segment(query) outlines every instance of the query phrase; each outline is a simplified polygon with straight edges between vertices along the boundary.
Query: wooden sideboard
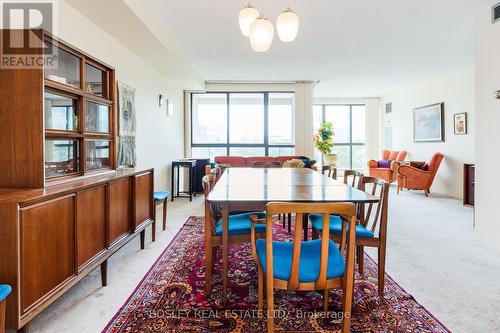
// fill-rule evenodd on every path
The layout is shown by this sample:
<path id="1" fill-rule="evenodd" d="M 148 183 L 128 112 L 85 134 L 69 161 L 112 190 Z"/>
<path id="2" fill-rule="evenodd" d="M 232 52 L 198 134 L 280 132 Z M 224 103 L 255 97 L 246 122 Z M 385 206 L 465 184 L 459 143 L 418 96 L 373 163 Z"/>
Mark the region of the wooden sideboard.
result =
<path id="1" fill-rule="evenodd" d="M 107 259 L 115 252 L 137 235 L 141 235 L 141 248 L 144 247 L 145 228 L 153 223 L 153 241 L 154 239 L 154 212 L 153 189 L 154 169 L 146 170 L 122 170 L 112 171 L 98 176 L 86 177 L 58 185 L 38 189 L 6 188 L 0 189 L 0 282 L 10 284 L 14 290 L 7 300 L 6 324 L 9 329 L 22 329 L 33 318 L 88 274 L 100 266 L 103 286 L 107 283 Z"/>

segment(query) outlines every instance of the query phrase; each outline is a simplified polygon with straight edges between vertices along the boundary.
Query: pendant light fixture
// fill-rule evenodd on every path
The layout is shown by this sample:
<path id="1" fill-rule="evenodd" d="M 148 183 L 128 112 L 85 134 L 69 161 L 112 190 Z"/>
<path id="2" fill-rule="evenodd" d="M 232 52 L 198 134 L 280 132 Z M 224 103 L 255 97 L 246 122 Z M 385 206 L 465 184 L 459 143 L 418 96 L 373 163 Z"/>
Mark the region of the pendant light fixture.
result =
<path id="1" fill-rule="evenodd" d="M 298 15 L 293 12 L 289 7 L 286 11 L 285 11 L 277 18 L 276 25 L 278 35 L 281 41 L 286 42 L 290 42 L 296 39 L 299 27 L 299 19 Z"/>
<path id="2" fill-rule="evenodd" d="M 258 10 L 254 8 L 249 4 L 239 12 L 239 26 L 241 31 L 244 36 L 249 37 L 250 29 L 251 24 L 256 20 L 259 18 L 260 14 Z"/>
<path id="3" fill-rule="evenodd" d="M 266 52 L 271 46 L 274 36 L 274 27 L 272 23 L 260 14 L 260 12 L 249 4 L 239 12 L 239 26 L 243 35 L 249 38 L 252 49 L 257 52 Z M 294 41 L 297 35 L 299 27 L 299 17 L 289 8 L 280 14 L 276 21 L 277 30 L 279 38 L 284 42 L 290 42 Z"/>
<path id="4" fill-rule="evenodd" d="M 266 52 L 270 47 L 272 43 L 274 35 L 274 25 L 264 17 L 260 17 L 253 22 L 250 28 L 250 44 L 253 50 L 257 52 Z"/>

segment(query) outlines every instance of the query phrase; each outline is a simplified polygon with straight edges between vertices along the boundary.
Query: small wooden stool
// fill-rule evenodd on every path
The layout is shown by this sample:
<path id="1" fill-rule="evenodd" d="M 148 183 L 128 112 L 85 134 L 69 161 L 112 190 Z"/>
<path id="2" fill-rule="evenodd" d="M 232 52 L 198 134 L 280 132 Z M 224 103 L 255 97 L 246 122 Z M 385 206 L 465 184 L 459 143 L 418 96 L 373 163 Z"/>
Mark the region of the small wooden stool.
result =
<path id="1" fill-rule="evenodd" d="M 155 191 L 154 193 L 154 197 L 155 207 L 163 203 L 163 230 L 166 230 L 166 226 L 167 206 L 167 200 L 171 192 L 167 191 Z M 155 212 L 156 214 L 156 210 L 155 208 Z"/>

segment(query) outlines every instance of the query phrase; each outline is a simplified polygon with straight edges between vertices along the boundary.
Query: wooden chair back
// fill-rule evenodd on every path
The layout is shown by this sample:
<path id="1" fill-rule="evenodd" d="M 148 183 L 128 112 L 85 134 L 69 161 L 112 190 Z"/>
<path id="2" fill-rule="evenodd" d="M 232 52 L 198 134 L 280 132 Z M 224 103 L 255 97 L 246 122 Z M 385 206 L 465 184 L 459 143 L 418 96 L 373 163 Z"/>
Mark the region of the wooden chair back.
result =
<path id="1" fill-rule="evenodd" d="M 326 170 L 326 175 L 330 178 L 334 179 L 335 181 L 337 178 L 337 168 L 334 166 L 322 166 L 322 170 L 321 171 L 324 176 Z"/>
<path id="2" fill-rule="evenodd" d="M 204 192 L 205 200 L 205 228 L 212 230 L 212 235 L 215 235 L 215 229 L 216 227 L 215 222 L 221 213 L 221 208 L 215 205 L 211 205 L 207 200 L 209 194 L 215 184 L 215 176 L 211 174 L 212 175 L 207 175 L 202 178 L 202 184 Z"/>
<path id="3" fill-rule="evenodd" d="M 222 174 L 222 169 L 220 167 L 216 166 L 215 168 L 211 169 L 211 174 L 213 175 L 214 179 L 214 180 L 212 181 L 217 182 L 220 177 Z"/>
<path id="4" fill-rule="evenodd" d="M 205 175 L 209 175 L 211 174 L 212 166 L 209 164 L 205 166 Z"/>
<path id="5" fill-rule="evenodd" d="M 361 180 L 363 177 L 363 173 L 353 170 L 345 170 L 344 175 L 344 183 L 348 185 L 357 188 L 361 187 L 360 186 Z"/>
<path id="6" fill-rule="evenodd" d="M 348 237 L 345 240 L 346 244 L 340 244 L 347 247 L 347 267 L 346 274 L 353 274 L 354 270 L 356 209 L 355 205 L 351 203 L 327 203 L 323 204 L 313 203 L 282 203 L 272 202 L 267 204 L 266 209 L 266 259 L 267 267 L 266 272 L 268 276 L 273 276 L 273 252 L 272 248 L 273 236 L 273 215 L 294 213 L 296 217 L 295 220 L 292 263 L 290 278 L 288 282 L 287 289 L 292 290 L 300 290 L 299 279 L 300 256 L 302 239 L 302 223 L 304 214 L 317 213 L 323 214 L 323 229 L 321 235 L 321 243 L 320 268 L 318 278 L 313 287 L 317 290 L 327 289 L 327 277 L 328 249 L 330 240 L 329 227 L 331 214 L 335 214 L 343 216 L 348 221 L 349 227 Z M 251 244 L 255 244 L 254 239 Z"/>
<path id="7" fill-rule="evenodd" d="M 383 180 L 373 177 L 363 177 L 360 182 L 360 190 L 370 193 L 370 194 L 379 198 L 379 202 L 360 205 L 360 223 L 366 228 L 374 233 L 379 226 L 379 237 L 385 237 L 387 230 L 388 201 L 389 191 L 389 183 Z"/>
<path id="8" fill-rule="evenodd" d="M 252 167 L 257 168 L 280 168 L 282 167 L 282 163 L 278 161 L 256 161 L 252 163 Z"/>

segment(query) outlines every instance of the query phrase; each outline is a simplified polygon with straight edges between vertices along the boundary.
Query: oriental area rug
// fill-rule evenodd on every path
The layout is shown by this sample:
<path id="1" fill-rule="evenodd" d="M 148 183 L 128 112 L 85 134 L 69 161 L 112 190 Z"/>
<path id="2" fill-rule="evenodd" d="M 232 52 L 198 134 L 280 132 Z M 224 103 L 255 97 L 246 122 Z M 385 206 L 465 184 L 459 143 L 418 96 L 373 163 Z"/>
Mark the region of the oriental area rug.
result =
<path id="1" fill-rule="evenodd" d="M 206 298 L 204 294 L 204 217 L 191 217 L 154 264 L 125 303 L 103 331 L 111 333 L 156 332 L 233 332 L 237 333 L 266 332 L 266 317 L 257 311 L 257 276 L 256 265 L 252 257 L 250 244 L 234 245 L 229 248 L 228 300 L 227 307 L 223 306 L 222 271 L 221 250 L 214 271 L 212 294 Z M 377 292 L 377 265 L 369 256 L 365 254 L 364 275 L 356 273 L 353 308 L 351 315 L 351 332 L 417 333 L 451 332 L 391 278 L 386 274 L 385 297 L 380 297 Z M 342 290 L 332 289 L 330 293 L 329 304 L 329 312 L 322 312 L 322 291 L 314 292 L 275 291 L 275 331 L 280 332 L 338 332 L 341 326 L 342 302 Z M 277 222 L 275 226 L 276 238 L 290 239 L 288 232 Z"/>

